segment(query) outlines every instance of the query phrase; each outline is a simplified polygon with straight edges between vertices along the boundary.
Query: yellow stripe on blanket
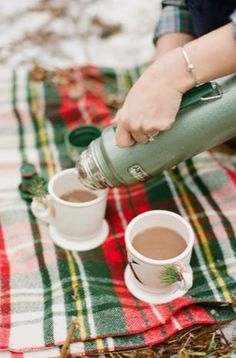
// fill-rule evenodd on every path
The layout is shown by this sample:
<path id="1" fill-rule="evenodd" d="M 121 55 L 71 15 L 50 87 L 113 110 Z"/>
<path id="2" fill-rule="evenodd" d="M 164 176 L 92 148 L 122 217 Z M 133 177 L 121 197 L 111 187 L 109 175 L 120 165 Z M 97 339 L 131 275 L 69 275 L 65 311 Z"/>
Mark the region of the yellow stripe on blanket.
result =
<path id="1" fill-rule="evenodd" d="M 83 313 L 82 315 L 83 310 L 82 303 L 79 294 L 78 285 L 78 281 L 74 263 L 71 255 L 69 251 L 66 250 L 66 253 L 68 261 L 69 269 L 71 277 L 73 291 L 76 296 L 75 303 L 78 314 L 77 319 L 79 325 L 79 329 L 80 335 L 81 340 L 85 340 L 87 336 L 86 331 L 86 330 L 83 318 Z"/>
<path id="2" fill-rule="evenodd" d="M 216 280 L 221 288 L 224 297 L 228 302 L 232 302 L 232 298 L 230 293 L 227 288 L 224 281 L 216 267 L 215 263 L 210 250 L 207 238 L 194 210 L 184 188 L 184 186 L 177 181 L 176 180 L 172 174 L 171 176 L 173 181 L 175 181 L 176 185 L 177 185 L 180 192 L 183 200 L 191 218 L 194 224 L 194 226 L 197 232 L 202 243 L 202 246 L 208 261 L 210 269 L 216 278 Z"/>
<path id="3" fill-rule="evenodd" d="M 54 174 L 55 171 L 54 166 L 54 162 L 48 144 L 48 138 L 47 133 L 46 122 L 39 104 L 44 99 L 38 98 L 38 84 L 37 86 L 32 82 L 30 82 L 29 87 L 30 85 L 31 101 L 31 109 L 34 114 L 38 127 L 38 132 L 39 138 L 41 145 L 41 149 L 43 153 L 45 160 L 47 164 L 48 178 L 51 178 Z"/>

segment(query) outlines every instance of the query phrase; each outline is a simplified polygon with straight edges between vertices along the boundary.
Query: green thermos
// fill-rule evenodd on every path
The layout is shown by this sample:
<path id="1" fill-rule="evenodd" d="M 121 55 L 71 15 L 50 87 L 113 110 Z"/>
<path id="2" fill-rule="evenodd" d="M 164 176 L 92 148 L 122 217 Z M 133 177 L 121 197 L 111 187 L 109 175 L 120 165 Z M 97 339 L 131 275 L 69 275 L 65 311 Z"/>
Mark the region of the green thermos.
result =
<path id="1" fill-rule="evenodd" d="M 231 76 L 212 83 L 207 83 L 189 91 L 184 95 L 182 103 L 175 122 L 170 130 L 160 133 L 157 138 L 153 141 L 143 145 L 138 144 L 128 148 L 120 148 L 116 145 L 114 133 L 115 133 L 115 127 L 111 126 L 103 130 L 101 137 L 93 141 L 85 151 L 79 156 L 76 166 L 80 179 L 85 186 L 96 190 L 107 187 L 116 187 L 120 185 L 128 186 L 139 181 L 144 181 L 159 174 L 181 162 L 199 153 L 236 136 L 236 75 Z"/>

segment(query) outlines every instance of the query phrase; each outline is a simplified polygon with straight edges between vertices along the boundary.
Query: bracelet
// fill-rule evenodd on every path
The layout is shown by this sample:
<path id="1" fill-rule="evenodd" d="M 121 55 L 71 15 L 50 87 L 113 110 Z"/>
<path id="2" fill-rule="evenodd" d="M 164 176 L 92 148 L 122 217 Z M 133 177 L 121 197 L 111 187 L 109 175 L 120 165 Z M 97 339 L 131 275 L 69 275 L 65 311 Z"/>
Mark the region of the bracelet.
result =
<path id="1" fill-rule="evenodd" d="M 187 65 L 187 69 L 189 73 L 190 72 L 193 78 L 195 83 L 195 87 L 197 87 L 201 85 L 201 84 L 198 80 L 196 76 L 195 68 L 194 64 L 192 64 L 187 52 L 186 51 L 185 47 L 182 47 L 181 49 Z"/>

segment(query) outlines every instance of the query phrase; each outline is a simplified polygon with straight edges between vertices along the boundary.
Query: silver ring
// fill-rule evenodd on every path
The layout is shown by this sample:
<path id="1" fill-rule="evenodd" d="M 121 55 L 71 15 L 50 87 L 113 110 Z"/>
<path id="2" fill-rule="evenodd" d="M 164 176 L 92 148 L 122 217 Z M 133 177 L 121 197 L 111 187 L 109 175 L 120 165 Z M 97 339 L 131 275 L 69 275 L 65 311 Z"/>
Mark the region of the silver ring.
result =
<path id="1" fill-rule="evenodd" d="M 157 133 L 152 134 L 148 134 L 146 135 L 148 139 L 148 142 L 152 142 L 155 141 L 155 136 L 156 138 L 159 133 L 159 131 L 155 132 Z"/>

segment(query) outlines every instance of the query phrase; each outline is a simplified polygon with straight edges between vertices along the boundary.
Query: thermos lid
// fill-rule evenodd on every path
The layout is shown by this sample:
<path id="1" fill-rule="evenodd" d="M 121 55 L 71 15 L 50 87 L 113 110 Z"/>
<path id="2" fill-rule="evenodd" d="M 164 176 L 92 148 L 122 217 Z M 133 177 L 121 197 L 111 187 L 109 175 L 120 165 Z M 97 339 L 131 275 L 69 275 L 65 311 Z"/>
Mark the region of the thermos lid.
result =
<path id="1" fill-rule="evenodd" d="M 78 126 L 69 131 L 65 136 L 65 144 L 67 153 L 70 158 L 74 161 L 76 161 L 76 160 L 81 153 L 88 147 L 90 143 L 101 135 L 101 127 L 90 124 L 88 124 L 90 125 L 82 124 Z"/>

